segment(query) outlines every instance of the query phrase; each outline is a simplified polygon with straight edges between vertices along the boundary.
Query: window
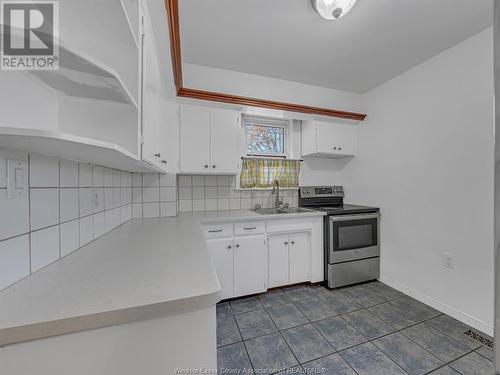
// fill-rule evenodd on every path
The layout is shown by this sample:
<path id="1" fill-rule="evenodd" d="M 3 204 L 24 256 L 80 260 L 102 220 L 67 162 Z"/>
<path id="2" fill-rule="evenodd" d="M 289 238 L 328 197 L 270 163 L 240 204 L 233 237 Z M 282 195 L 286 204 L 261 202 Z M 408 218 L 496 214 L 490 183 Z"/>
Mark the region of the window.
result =
<path id="1" fill-rule="evenodd" d="M 288 121 L 284 120 L 277 120 L 262 118 L 246 117 L 244 118 L 246 141 L 246 151 L 247 155 L 258 156 L 285 157 L 287 152 Z"/>

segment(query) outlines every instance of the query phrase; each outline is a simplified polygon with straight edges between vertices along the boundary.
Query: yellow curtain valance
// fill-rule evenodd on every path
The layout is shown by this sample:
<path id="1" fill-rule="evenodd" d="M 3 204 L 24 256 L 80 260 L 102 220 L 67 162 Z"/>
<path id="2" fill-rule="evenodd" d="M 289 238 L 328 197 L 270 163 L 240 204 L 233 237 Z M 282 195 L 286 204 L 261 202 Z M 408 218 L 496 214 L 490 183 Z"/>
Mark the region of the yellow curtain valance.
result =
<path id="1" fill-rule="evenodd" d="M 245 158 L 243 159 L 240 183 L 240 188 L 268 188 L 273 186 L 275 180 L 278 180 L 280 187 L 299 187 L 300 164 L 300 160 L 278 159 Z"/>

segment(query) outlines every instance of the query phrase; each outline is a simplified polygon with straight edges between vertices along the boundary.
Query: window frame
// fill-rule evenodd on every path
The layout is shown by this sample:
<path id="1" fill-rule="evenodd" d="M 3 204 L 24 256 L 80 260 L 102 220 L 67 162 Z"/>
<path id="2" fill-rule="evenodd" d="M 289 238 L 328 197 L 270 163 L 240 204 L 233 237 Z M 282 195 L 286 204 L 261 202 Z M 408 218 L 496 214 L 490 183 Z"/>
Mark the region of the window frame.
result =
<path id="1" fill-rule="evenodd" d="M 244 152 L 247 157 L 252 157 L 277 158 L 284 159 L 288 158 L 289 154 L 290 132 L 290 120 L 282 119 L 277 119 L 265 117 L 257 116 L 249 116 L 243 115 L 243 122 L 245 145 L 245 150 Z M 247 125 L 254 126 L 268 127 L 277 128 L 283 128 L 283 153 L 250 153 L 247 151 L 248 145 L 248 138 Z"/>

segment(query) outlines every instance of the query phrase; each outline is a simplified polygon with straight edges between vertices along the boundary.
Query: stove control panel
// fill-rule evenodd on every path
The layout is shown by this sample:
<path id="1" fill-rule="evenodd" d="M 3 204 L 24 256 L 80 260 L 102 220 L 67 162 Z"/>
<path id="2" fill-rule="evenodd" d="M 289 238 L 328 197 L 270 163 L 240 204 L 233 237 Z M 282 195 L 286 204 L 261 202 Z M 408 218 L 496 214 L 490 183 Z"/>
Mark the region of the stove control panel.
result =
<path id="1" fill-rule="evenodd" d="M 344 191 L 342 186 L 309 186 L 305 187 L 300 187 L 300 198 L 311 198 L 326 197 L 324 198 L 333 197 L 344 197 Z"/>

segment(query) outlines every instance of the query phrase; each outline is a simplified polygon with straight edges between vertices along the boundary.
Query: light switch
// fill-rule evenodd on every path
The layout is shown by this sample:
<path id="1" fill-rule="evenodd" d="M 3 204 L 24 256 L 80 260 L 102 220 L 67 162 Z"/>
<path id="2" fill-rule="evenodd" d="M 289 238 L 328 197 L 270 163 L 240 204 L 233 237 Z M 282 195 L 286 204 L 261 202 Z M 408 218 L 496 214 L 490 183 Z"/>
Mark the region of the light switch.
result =
<path id="1" fill-rule="evenodd" d="M 28 188 L 27 185 L 27 162 L 20 160 L 12 160 L 8 159 L 7 162 L 7 181 L 8 179 L 7 192 L 8 198 L 15 198 L 26 197 Z"/>
<path id="2" fill-rule="evenodd" d="M 24 189 L 25 187 L 25 170 L 20 168 L 15 168 L 15 188 L 18 189 Z"/>

